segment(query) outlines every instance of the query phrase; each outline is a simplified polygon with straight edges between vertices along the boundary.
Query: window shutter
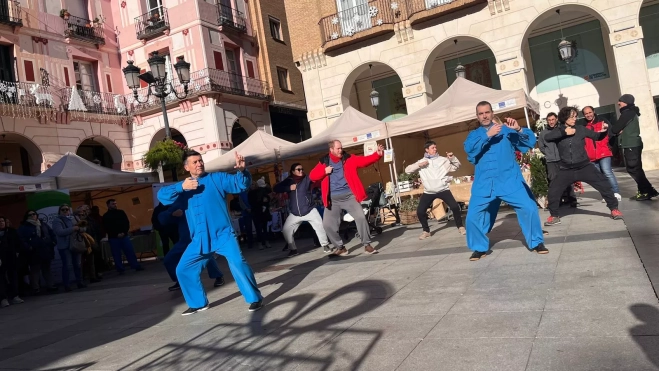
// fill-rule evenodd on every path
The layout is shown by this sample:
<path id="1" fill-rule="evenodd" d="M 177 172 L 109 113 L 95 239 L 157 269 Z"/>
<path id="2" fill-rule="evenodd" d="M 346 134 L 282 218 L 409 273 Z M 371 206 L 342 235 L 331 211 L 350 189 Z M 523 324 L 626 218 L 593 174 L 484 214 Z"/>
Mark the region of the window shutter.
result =
<path id="1" fill-rule="evenodd" d="M 213 52 L 216 69 L 220 70 L 224 70 L 222 56 L 221 52 L 215 51 Z"/>
<path id="2" fill-rule="evenodd" d="M 26 81 L 35 82 L 35 76 L 33 62 L 29 60 L 24 60 L 24 64 L 25 74 Z"/>
<path id="3" fill-rule="evenodd" d="M 254 67 L 252 61 L 247 60 L 246 62 L 248 77 L 252 78 L 256 78 L 255 77 Z"/>

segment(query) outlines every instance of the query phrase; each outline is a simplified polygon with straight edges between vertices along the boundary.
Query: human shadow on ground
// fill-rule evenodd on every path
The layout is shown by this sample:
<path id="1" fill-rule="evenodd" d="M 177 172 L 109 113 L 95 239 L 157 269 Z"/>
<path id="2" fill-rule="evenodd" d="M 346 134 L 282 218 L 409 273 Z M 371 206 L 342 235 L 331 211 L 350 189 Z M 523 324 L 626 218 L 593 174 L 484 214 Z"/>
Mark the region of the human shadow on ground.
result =
<path id="1" fill-rule="evenodd" d="M 629 329 L 629 334 L 643 351 L 648 360 L 655 366 L 659 368 L 659 310 L 656 305 L 640 303 L 630 306 L 630 310 L 635 317 L 643 323 Z"/>

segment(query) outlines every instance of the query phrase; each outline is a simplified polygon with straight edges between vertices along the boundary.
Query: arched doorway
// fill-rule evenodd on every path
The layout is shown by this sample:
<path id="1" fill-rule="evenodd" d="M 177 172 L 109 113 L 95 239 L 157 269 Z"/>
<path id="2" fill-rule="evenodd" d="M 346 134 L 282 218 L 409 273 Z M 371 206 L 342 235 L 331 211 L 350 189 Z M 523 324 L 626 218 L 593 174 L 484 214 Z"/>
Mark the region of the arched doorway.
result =
<path id="1" fill-rule="evenodd" d="M 122 158 L 121 152 L 117 146 L 109 139 L 101 136 L 97 136 L 88 138 L 81 142 L 76 151 L 76 154 L 84 159 L 97 164 L 98 165 L 109 168 L 121 168 Z"/>
<path id="2" fill-rule="evenodd" d="M 11 165 L 11 174 L 30 176 L 40 174 L 43 161 L 43 154 L 39 147 L 31 140 L 24 136 L 16 133 L 6 132 L 0 132 L 0 161 Z M 2 167 L 0 171 L 5 171 Z"/>
<path id="3" fill-rule="evenodd" d="M 447 39 L 437 45 L 429 55 L 424 66 L 423 74 L 425 82 L 432 87 L 432 100 L 436 99 L 444 93 L 457 77 L 456 67 L 460 66 L 464 67 L 465 78 L 481 85 L 495 89 L 501 89 L 500 81 L 496 69 L 496 59 L 491 49 L 482 41 L 473 37 L 460 36 Z"/>
<path id="4" fill-rule="evenodd" d="M 234 148 L 239 145 L 243 142 L 252 134 L 256 132 L 257 128 L 255 124 L 250 120 L 244 117 L 239 117 L 234 123 L 231 129 L 231 143 Z"/>
<path id="5" fill-rule="evenodd" d="M 650 78 L 651 90 L 654 100 L 657 114 L 659 117 L 659 2 L 652 0 L 644 0 L 639 13 L 639 24 L 642 28 L 643 32 L 643 44 L 647 69 Z"/>
<path id="6" fill-rule="evenodd" d="M 359 66 L 349 74 L 344 83 L 342 90 L 341 100 L 344 108 L 351 106 L 363 113 L 383 121 L 391 121 L 403 117 L 407 115 L 407 109 L 406 102 L 402 91 L 403 87 L 401 79 L 394 69 L 383 63 L 379 62 L 370 62 Z M 376 110 L 373 106 L 371 100 L 371 92 L 375 90 L 378 94 L 378 98 L 379 104 Z"/>
<path id="7" fill-rule="evenodd" d="M 556 112 L 562 107 L 575 105 L 581 107 L 588 105 L 595 107 L 596 114 L 615 122 L 616 116 L 616 104 L 620 92 L 612 46 L 609 40 L 610 29 L 602 16 L 592 9 L 581 5 L 564 5 L 546 10 L 533 20 L 524 34 L 521 47 L 526 65 L 528 88 L 531 95 L 539 102 L 542 116 L 550 112 Z M 576 44 L 576 55 L 572 60 L 566 61 L 562 60 L 557 47 L 563 39 Z"/>
<path id="8" fill-rule="evenodd" d="M 173 140 L 177 142 L 182 143 L 187 146 L 187 144 L 188 144 L 186 139 L 181 132 L 176 129 L 170 128 L 171 135 Z M 165 130 L 164 128 L 155 133 L 150 143 L 150 144 L 149 148 L 152 148 L 155 144 L 156 142 L 164 140 L 166 136 L 165 134 Z"/>

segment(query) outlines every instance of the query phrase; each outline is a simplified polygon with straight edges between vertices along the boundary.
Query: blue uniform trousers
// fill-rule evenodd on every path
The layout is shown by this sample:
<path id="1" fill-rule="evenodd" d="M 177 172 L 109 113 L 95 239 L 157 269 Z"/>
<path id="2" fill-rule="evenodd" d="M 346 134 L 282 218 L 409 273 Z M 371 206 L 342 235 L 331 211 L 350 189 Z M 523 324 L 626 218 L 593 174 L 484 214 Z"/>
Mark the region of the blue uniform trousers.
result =
<path id="1" fill-rule="evenodd" d="M 503 196 L 495 196 L 485 197 L 472 195 L 470 201 L 466 220 L 467 244 L 471 250 L 476 251 L 485 252 L 489 250 L 489 238 L 485 235 L 490 232 L 493 226 L 500 203 L 503 201 L 512 207 L 516 212 L 520 226 L 525 237 L 526 242 L 529 249 L 533 249 L 541 243 L 544 243 L 544 238 L 537 206 L 531 193 L 525 184 L 519 191 Z"/>
<path id="2" fill-rule="evenodd" d="M 178 279 L 176 275 L 176 269 L 182 256 L 186 249 L 187 245 L 185 244 L 175 244 L 173 248 L 168 252 L 163 260 L 166 269 L 170 277 L 174 282 L 178 282 Z M 210 278 L 214 279 L 222 277 L 223 275 L 218 266 L 213 256 L 208 261 L 206 267 Z"/>
<path id="3" fill-rule="evenodd" d="M 202 284 L 200 275 L 207 263 L 209 259 L 214 259 L 213 252 L 209 253 L 201 253 L 201 247 L 193 241 L 190 246 L 186 249 L 176 269 L 176 275 L 179 281 L 186 302 L 190 308 L 200 308 L 206 306 L 208 302 L 205 291 Z M 242 255 L 235 234 L 221 236 L 218 240 L 210 241 L 215 253 L 223 256 L 227 259 L 230 270 L 242 295 L 247 303 L 254 303 L 263 299 L 259 290 L 252 270 Z"/>

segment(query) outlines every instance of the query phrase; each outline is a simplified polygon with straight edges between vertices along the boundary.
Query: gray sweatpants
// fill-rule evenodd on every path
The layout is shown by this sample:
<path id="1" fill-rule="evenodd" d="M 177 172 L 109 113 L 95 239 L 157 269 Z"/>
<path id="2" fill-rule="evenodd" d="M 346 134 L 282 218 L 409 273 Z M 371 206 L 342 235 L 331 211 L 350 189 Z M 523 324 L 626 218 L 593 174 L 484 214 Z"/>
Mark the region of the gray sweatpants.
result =
<path id="1" fill-rule="evenodd" d="M 331 197 L 332 204 L 331 209 L 325 209 L 323 217 L 323 226 L 330 241 L 336 248 L 341 248 L 344 244 L 339 233 L 339 229 L 341 221 L 341 211 L 345 210 L 355 219 L 355 223 L 363 245 L 371 244 L 370 228 L 362 207 L 356 200 L 353 193 L 341 195 Z"/>

